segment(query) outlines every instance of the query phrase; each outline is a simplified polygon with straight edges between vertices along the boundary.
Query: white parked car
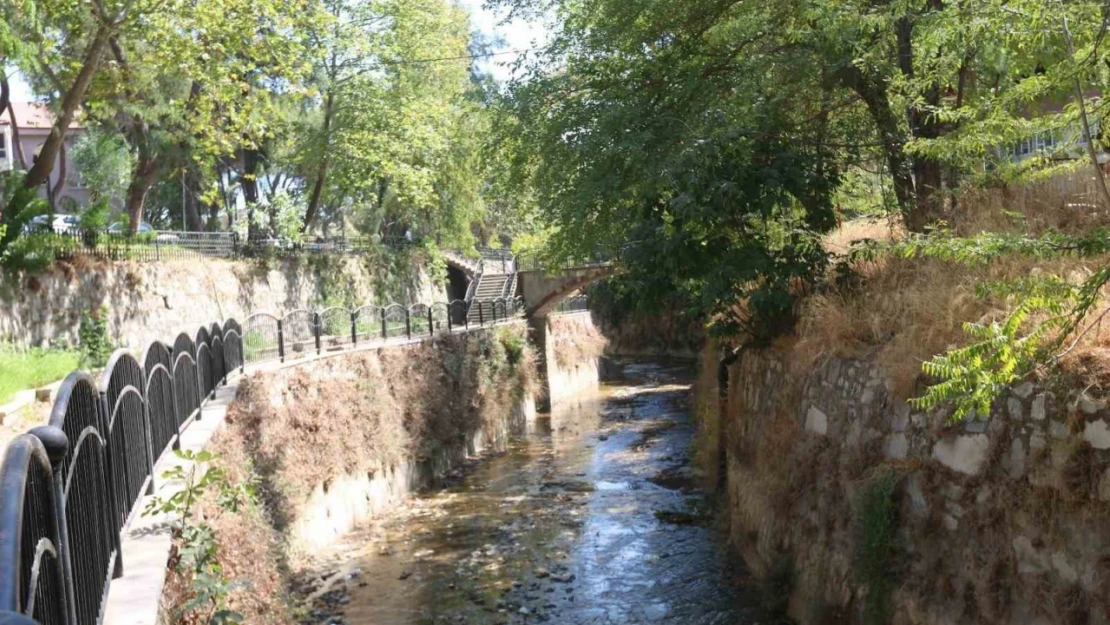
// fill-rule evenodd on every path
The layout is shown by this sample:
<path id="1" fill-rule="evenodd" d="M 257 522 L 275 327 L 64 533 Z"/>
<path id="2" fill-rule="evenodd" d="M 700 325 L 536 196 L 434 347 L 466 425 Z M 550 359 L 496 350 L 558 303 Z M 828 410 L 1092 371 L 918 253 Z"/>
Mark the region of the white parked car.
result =
<path id="1" fill-rule="evenodd" d="M 73 215 L 54 214 L 56 215 L 41 215 L 33 218 L 29 223 L 24 226 L 24 232 L 51 232 L 62 234 L 77 232 L 80 227 L 80 221 L 78 217 Z"/>

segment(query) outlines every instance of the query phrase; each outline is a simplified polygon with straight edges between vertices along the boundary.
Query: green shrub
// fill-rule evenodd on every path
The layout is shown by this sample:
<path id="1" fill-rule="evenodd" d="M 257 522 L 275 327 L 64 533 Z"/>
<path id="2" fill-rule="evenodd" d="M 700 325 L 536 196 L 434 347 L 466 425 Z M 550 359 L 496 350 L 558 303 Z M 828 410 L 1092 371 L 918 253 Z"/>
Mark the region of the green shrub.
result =
<path id="1" fill-rule="evenodd" d="M 80 320 L 79 333 L 80 348 L 85 366 L 95 368 L 105 366 L 113 350 L 113 346 L 108 334 L 107 319 L 107 306 L 100 309 L 92 311 L 84 311 Z"/>

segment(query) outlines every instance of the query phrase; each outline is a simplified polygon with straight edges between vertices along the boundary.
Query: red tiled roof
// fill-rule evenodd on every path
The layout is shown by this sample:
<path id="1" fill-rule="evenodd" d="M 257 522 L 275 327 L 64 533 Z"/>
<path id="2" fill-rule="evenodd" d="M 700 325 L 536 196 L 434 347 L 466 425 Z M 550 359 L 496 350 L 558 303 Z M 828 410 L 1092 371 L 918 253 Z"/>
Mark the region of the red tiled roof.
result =
<path id="1" fill-rule="evenodd" d="M 44 104 L 36 102 L 12 102 L 11 106 L 15 114 L 19 128 L 48 129 L 53 126 L 54 120 L 53 114 Z M 0 111 L 0 126 L 11 126 L 11 119 L 8 111 Z M 70 130 L 81 128 L 81 124 L 75 120 L 69 126 Z"/>

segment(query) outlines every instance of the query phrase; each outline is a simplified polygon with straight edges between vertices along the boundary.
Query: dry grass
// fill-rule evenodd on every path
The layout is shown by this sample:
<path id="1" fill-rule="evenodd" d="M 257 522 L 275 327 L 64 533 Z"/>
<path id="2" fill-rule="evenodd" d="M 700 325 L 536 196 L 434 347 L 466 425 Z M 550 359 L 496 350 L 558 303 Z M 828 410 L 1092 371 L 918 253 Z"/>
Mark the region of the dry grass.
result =
<path id="1" fill-rule="evenodd" d="M 968 236 L 983 232 L 1023 232 L 1039 233 L 1049 230 L 1071 233 L 1082 233 L 1093 227 L 1110 225 L 1110 211 L 1102 205 L 1094 176 L 1084 167 L 1075 172 L 1060 174 L 1047 179 L 1008 187 L 969 190 L 960 197 L 958 213 L 951 219 L 951 224 L 959 235 Z"/>
<path id="2" fill-rule="evenodd" d="M 374 472 L 412 458 L 428 458 L 434 451 L 464 439 L 480 429 L 486 420 L 498 417 L 535 384 L 528 369 L 534 358 L 527 347 L 521 352 L 522 366 L 509 366 L 504 341 L 492 336 L 468 338 L 453 336 L 443 338 L 439 349 L 428 343 L 401 350 L 393 349 L 357 354 L 244 380 L 228 416 L 227 436 L 237 439 L 248 450 L 272 505 L 279 529 L 292 520 L 317 486 L 342 475 Z"/>
<path id="3" fill-rule="evenodd" d="M 853 244 L 860 241 L 871 240 L 883 242 L 897 240 L 905 234 L 900 218 L 891 217 L 889 218 L 862 218 L 843 223 L 840 227 L 825 235 L 822 241 L 826 250 L 836 256 L 842 256 L 850 252 Z"/>
<path id="4" fill-rule="evenodd" d="M 538 385 L 535 353 L 525 340 L 524 327 L 507 327 L 466 337 L 452 336 L 414 346 L 353 354 L 243 379 L 237 396 L 228 413 L 226 427 L 216 435 L 211 448 L 233 481 L 257 480 L 261 503 L 233 514 L 207 502 L 200 513 L 216 532 L 220 545 L 218 560 L 228 578 L 248 582 L 231 596 L 230 607 L 244 614 L 248 623 L 287 625 L 295 621 L 285 592 L 296 554 L 283 531 L 295 522 L 315 489 L 338 477 L 381 470 L 413 458 L 427 458 L 435 451 L 459 443 L 489 421 L 499 419 Z M 188 578 L 172 572 L 162 601 L 169 614 L 189 599 Z"/>
<path id="5" fill-rule="evenodd" d="M 983 282 L 1032 275 L 1055 275 L 1075 281 L 1083 278 L 1104 259 L 1039 261 L 1030 259 L 1004 259 L 987 266 L 974 267 L 934 260 L 907 260 L 895 258 L 857 265 L 861 284 L 850 290 L 833 290 L 808 297 L 803 303 L 796 335 L 779 343 L 779 347 L 789 350 L 793 373 L 804 376 L 816 363 L 832 357 L 873 358 L 886 370 L 896 395 L 904 398 L 914 393 L 922 362 L 966 341 L 967 337 L 962 328 L 964 322 L 988 322 L 1005 316 L 1013 302 L 977 297 L 976 288 Z M 1069 356 L 1069 362 L 1084 363 L 1091 369 L 1090 355 L 1110 347 L 1110 333 L 1098 330 L 1085 337 L 1078 349 Z"/>
<path id="6" fill-rule="evenodd" d="M 580 363 L 595 360 L 602 356 L 609 341 L 604 337 L 592 322 L 588 316 L 573 315 L 553 316 L 550 321 L 552 331 L 549 335 L 557 336 L 554 348 L 557 365 L 563 369 L 571 369 Z"/>

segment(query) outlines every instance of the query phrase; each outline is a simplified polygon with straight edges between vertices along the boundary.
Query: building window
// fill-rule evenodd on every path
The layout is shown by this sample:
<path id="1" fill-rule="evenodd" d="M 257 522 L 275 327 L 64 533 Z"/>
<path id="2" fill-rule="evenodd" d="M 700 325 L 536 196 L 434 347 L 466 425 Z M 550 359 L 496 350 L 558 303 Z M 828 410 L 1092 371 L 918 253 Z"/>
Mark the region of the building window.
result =
<path id="1" fill-rule="evenodd" d="M 0 160 L 8 160 L 7 147 L 7 137 L 6 132 L 0 130 Z"/>

